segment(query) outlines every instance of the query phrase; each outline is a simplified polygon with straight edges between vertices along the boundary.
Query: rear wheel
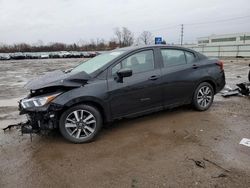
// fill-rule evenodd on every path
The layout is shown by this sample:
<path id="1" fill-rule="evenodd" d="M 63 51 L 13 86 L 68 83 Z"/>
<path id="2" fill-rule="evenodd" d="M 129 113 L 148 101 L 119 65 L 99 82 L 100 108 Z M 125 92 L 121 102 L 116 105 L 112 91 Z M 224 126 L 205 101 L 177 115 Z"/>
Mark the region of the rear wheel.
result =
<path id="1" fill-rule="evenodd" d="M 194 106 L 196 110 L 203 111 L 207 110 L 212 105 L 214 97 L 214 90 L 212 86 L 207 82 L 202 82 L 196 89 L 193 98 L 193 106 Z"/>
<path id="2" fill-rule="evenodd" d="M 76 143 L 81 143 L 88 142 L 94 139 L 94 138 L 97 134 L 101 128 L 102 124 L 102 118 L 100 113 L 95 107 L 87 105 L 78 105 L 70 108 L 63 113 L 60 119 L 59 126 L 60 131 L 64 138 L 65 138 L 71 142 Z"/>
<path id="3" fill-rule="evenodd" d="M 249 69 L 248 77 L 249 83 L 250 81 L 250 71 Z M 249 66 L 250 68 L 250 63 Z"/>

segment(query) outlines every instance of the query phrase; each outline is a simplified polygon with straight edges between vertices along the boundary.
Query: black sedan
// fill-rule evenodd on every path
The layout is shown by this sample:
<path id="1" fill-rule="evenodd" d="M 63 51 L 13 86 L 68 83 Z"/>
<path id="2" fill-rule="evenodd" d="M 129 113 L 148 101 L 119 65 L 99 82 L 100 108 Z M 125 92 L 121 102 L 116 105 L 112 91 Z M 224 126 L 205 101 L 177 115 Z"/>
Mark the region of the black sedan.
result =
<path id="1" fill-rule="evenodd" d="M 214 59 L 210 59 L 201 54 L 186 48 L 161 45 L 154 46 L 121 48 L 113 51 L 107 52 L 85 62 L 76 67 L 69 72 L 56 71 L 48 73 L 41 77 L 31 81 L 26 84 L 26 88 L 30 90 L 30 94 L 26 98 L 21 100 L 19 107 L 21 114 L 27 114 L 29 120 L 22 127 L 23 133 L 40 133 L 45 130 L 58 128 L 64 137 L 71 142 L 78 143 L 88 142 L 94 138 L 100 130 L 103 124 L 126 117 L 134 117 L 165 109 L 187 104 L 192 104 L 196 110 L 203 111 L 208 109 L 213 103 L 214 95 L 224 87 L 225 83 L 225 79 L 222 61 Z"/>

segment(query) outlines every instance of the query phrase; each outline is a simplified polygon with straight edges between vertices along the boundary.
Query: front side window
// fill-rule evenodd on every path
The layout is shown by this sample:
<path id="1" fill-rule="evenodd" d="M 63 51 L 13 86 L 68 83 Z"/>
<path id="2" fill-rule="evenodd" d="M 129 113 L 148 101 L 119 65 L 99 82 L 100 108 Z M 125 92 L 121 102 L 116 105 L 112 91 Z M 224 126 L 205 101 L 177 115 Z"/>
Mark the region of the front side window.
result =
<path id="1" fill-rule="evenodd" d="M 118 70 L 119 71 L 121 68 L 121 63 L 119 63 L 113 67 L 112 70 L 112 76 L 115 76 Z"/>
<path id="2" fill-rule="evenodd" d="M 183 65 L 187 63 L 186 62 L 184 51 L 180 50 L 170 49 L 161 49 L 162 58 L 163 58 L 164 67 L 175 66 L 179 65 Z"/>
<path id="3" fill-rule="evenodd" d="M 122 61 L 121 64 L 122 68 L 131 68 L 133 72 L 134 73 L 138 73 L 153 70 L 154 68 L 154 57 L 153 50 L 149 50 L 145 51 L 139 52 L 130 56 Z"/>

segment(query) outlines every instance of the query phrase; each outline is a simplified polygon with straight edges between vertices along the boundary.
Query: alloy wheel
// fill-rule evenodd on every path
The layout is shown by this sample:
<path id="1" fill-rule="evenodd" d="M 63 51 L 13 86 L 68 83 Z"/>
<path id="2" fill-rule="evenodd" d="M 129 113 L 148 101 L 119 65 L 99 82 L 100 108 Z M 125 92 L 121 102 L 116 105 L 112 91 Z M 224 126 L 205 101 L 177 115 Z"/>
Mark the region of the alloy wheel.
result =
<path id="1" fill-rule="evenodd" d="M 204 86 L 200 88 L 197 95 L 197 101 L 200 106 L 204 108 L 205 108 L 210 105 L 210 104 L 212 101 L 213 93 L 210 87 L 208 86 Z"/>
<path id="2" fill-rule="evenodd" d="M 68 115 L 65 121 L 65 127 L 68 134 L 73 137 L 77 139 L 84 139 L 89 137 L 95 132 L 96 126 L 96 119 L 92 113 L 86 110 L 75 110 Z"/>

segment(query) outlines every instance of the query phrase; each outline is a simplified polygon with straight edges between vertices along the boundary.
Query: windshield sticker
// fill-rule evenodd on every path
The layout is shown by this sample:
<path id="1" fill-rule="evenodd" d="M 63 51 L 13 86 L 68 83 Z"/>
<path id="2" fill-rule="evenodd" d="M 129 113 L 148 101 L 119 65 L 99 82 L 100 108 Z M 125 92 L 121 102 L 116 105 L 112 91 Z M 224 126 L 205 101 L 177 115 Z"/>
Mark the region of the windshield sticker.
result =
<path id="1" fill-rule="evenodd" d="M 123 52 L 114 52 L 110 53 L 110 55 L 117 56 L 121 54 Z"/>

